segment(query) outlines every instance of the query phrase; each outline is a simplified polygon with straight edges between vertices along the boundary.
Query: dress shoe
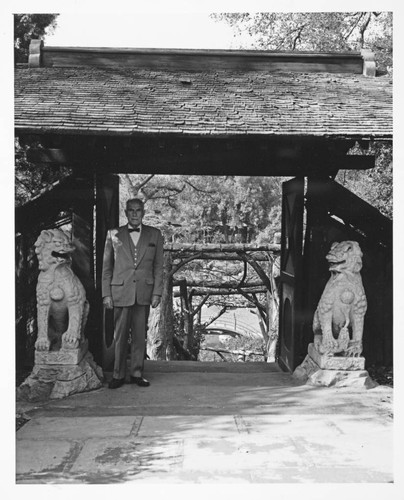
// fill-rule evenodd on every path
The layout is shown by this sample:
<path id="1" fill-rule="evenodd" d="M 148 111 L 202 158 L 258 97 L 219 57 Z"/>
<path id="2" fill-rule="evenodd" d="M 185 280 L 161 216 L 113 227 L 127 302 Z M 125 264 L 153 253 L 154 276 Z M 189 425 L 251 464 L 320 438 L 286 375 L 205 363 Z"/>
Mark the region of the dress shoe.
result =
<path id="1" fill-rule="evenodd" d="M 145 379 L 142 377 L 137 377 L 131 376 L 130 379 L 130 383 L 133 384 L 137 384 L 137 385 L 142 387 L 146 387 L 150 385 L 150 382 Z"/>
<path id="2" fill-rule="evenodd" d="M 124 378 L 120 379 L 112 378 L 112 379 L 109 383 L 108 387 L 111 389 L 115 389 L 120 387 L 124 384 L 125 380 Z"/>

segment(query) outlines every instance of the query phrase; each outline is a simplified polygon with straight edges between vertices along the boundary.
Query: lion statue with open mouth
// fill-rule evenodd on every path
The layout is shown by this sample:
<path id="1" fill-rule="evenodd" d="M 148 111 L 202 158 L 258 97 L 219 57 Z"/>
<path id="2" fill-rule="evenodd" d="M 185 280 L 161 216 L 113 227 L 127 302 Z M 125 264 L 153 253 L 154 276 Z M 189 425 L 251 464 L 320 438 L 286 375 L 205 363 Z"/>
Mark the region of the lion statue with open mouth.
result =
<path id="1" fill-rule="evenodd" d="M 331 275 L 326 285 L 315 312 L 313 322 L 314 346 L 319 353 L 331 356 L 338 354 L 344 356 L 360 356 L 362 352 L 362 342 L 364 319 L 367 308 L 367 302 L 360 273 L 362 266 L 362 253 L 358 243 L 354 241 L 334 242 L 326 257 Z"/>
<path id="2" fill-rule="evenodd" d="M 84 330 L 89 310 L 89 306 L 83 285 L 71 269 L 71 255 L 74 249 L 67 235 L 61 229 L 43 230 L 35 243 L 35 250 L 38 259 L 40 272 L 38 279 L 36 292 L 37 296 L 37 311 L 38 335 L 35 345 L 37 351 L 55 351 L 61 349 L 76 349 L 84 339 Z"/>

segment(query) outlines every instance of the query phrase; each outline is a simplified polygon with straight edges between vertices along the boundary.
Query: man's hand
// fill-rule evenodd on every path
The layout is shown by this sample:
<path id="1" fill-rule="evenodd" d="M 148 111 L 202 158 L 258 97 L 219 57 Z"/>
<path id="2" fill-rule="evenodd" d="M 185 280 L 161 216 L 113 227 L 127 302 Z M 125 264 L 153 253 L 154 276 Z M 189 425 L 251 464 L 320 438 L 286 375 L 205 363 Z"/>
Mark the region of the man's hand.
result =
<path id="1" fill-rule="evenodd" d="M 103 304 L 106 309 L 113 309 L 113 301 L 111 296 L 107 296 L 103 298 Z"/>
<path id="2" fill-rule="evenodd" d="M 151 304 L 152 308 L 156 308 L 160 304 L 161 298 L 159 295 L 153 295 L 152 297 Z"/>

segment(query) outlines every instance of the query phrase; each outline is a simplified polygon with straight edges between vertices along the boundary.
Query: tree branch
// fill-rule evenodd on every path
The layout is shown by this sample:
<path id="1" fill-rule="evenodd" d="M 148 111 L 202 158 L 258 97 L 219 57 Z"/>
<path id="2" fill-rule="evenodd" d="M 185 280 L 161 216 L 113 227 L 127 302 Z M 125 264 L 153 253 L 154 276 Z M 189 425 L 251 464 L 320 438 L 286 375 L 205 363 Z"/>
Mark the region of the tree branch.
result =
<path id="1" fill-rule="evenodd" d="M 243 296 L 257 308 L 262 316 L 266 316 L 266 312 L 265 309 L 259 302 L 255 295 L 256 294 L 251 294 L 251 296 L 246 292 L 240 289 L 239 291 L 242 296 Z"/>
<path id="2" fill-rule="evenodd" d="M 301 39 L 301 34 L 305 26 L 306 25 L 304 25 L 299 28 L 298 32 L 293 41 L 293 49 L 291 50 L 295 50 L 296 48 L 297 41 Z"/>
<path id="3" fill-rule="evenodd" d="M 125 174 L 125 178 L 131 186 L 131 190 L 133 190 L 137 196 L 139 192 L 142 188 L 144 186 L 155 176 L 155 174 L 151 174 L 144 180 L 137 183 L 134 183 L 130 174 Z"/>
<path id="4" fill-rule="evenodd" d="M 146 195 L 148 199 L 154 199 L 152 200 L 161 199 L 167 199 L 170 203 L 170 201 L 173 196 L 177 196 L 179 194 L 185 189 L 185 185 L 184 185 L 180 188 L 173 187 L 167 186 L 158 186 L 156 187 Z M 165 195 L 156 196 L 158 192 L 165 191 L 163 190 L 174 192 L 173 193 L 163 194 Z"/>
<path id="5" fill-rule="evenodd" d="M 302 26 L 298 26 L 295 28 L 289 30 L 285 35 L 278 43 L 276 49 L 277 50 L 281 49 L 285 42 L 289 37 L 291 37 L 294 32 L 298 31 L 298 35 L 297 35 L 299 38 L 299 32 L 301 35 L 301 33 L 306 26 L 308 24 L 303 24 Z"/>
<path id="6" fill-rule="evenodd" d="M 205 295 L 199 304 L 191 313 L 191 314 L 193 317 L 197 314 L 199 313 L 199 312 L 202 308 L 205 303 L 206 303 L 210 296 L 210 293 L 206 294 L 208 295 Z"/>
<path id="7" fill-rule="evenodd" d="M 266 327 L 266 323 L 261 316 L 257 319 L 259 320 L 259 324 L 263 338 L 264 338 L 265 345 L 267 345 L 269 341 L 269 335 Z"/>
<path id="8" fill-rule="evenodd" d="M 189 180 L 185 180 L 185 183 L 189 185 L 191 187 L 198 192 L 201 192 L 210 195 L 213 193 L 214 193 L 214 191 L 210 191 L 204 190 L 193 185 Z"/>
<path id="9" fill-rule="evenodd" d="M 227 307 L 225 306 L 224 305 L 217 315 L 211 318 L 206 322 L 204 323 L 203 327 L 206 328 L 220 317 L 227 311 Z"/>
<path id="10" fill-rule="evenodd" d="M 15 180 L 19 183 L 32 195 L 34 195 L 35 192 L 30 188 L 27 184 L 17 177 L 15 177 Z"/>
<path id="11" fill-rule="evenodd" d="M 271 282 L 269 278 L 264 271 L 260 265 L 250 256 L 246 253 L 241 251 L 236 252 L 245 260 L 251 265 L 261 279 L 263 283 L 268 289 L 272 294 L 272 289 Z"/>
<path id="12" fill-rule="evenodd" d="M 247 276 L 247 263 L 244 259 L 244 271 L 243 276 L 238 286 L 236 287 L 239 288 L 239 287 L 241 288 L 245 281 Z"/>
<path id="13" fill-rule="evenodd" d="M 198 259 L 200 254 L 198 253 L 180 262 L 175 266 L 173 266 L 173 267 L 170 274 L 171 277 L 182 267 L 188 263 L 196 259 Z"/>
<path id="14" fill-rule="evenodd" d="M 346 41 L 347 40 L 348 40 L 354 30 L 357 26 L 362 17 L 363 17 L 364 13 L 356 13 L 360 15 L 356 18 L 356 19 L 351 29 L 348 34 L 344 37 Z"/>
<path id="15" fill-rule="evenodd" d="M 141 190 L 143 186 L 147 184 L 155 175 L 156 174 L 150 174 L 144 181 L 139 183 L 137 186 L 137 191 Z"/>
<path id="16" fill-rule="evenodd" d="M 363 48 L 364 44 L 364 40 L 365 32 L 369 24 L 371 17 L 372 13 L 370 11 L 368 14 L 367 12 L 367 17 L 360 29 L 360 36 L 361 36 L 360 40 L 361 48 Z"/>

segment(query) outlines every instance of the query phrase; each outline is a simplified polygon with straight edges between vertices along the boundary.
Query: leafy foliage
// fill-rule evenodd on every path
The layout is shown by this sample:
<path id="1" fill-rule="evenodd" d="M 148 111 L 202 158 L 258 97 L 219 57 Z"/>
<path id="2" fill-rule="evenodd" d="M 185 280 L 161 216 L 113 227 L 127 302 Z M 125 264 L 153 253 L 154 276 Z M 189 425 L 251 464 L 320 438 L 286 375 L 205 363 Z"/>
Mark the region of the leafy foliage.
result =
<path id="1" fill-rule="evenodd" d="M 369 149 L 364 151 L 357 145 L 352 151 L 358 154 L 375 155 L 375 167 L 368 171 L 341 170 L 337 175 L 336 180 L 345 187 L 350 190 L 376 208 L 386 217 L 393 218 L 393 183 L 392 160 L 392 145 L 381 142 L 376 142 L 370 145 Z"/>
<path id="2" fill-rule="evenodd" d="M 15 142 L 15 202 L 16 206 L 20 206 L 36 196 L 44 189 L 48 188 L 54 183 L 71 174 L 71 169 L 63 166 L 58 167 L 42 165 L 41 166 L 30 163 L 27 159 L 27 152 L 28 146 L 22 146 L 17 139 Z"/>
<path id="3" fill-rule="evenodd" d="M 280 217 L 281 187 L 282 179 L 269 177 L 201 176 L 139 175 L 121 175 L 121 223 L 125 222 L 124 210 L 126 199 L 138 196 L 146 201 L 146 211 L 145 222 L 163 230 L 166 242 L 231 243 L 243 242 L 250 243 L 266 243 L 273 242 L 273 234 L 280 231 L 281 221 Z M 193 260 L 182 267 L 175 275 L 176 279 L 196 280 L 206 284 L 231 282 L 236 285 L 242 280 L 244 273 L 244 264 L 239 261 L 224 261 L 212 259 L 208 261 Z M 251 306 L 247 299 L 241 296 L 211 295 L 205 305 L 217 305 L 222 308 Z M 193 318 L 193 341 L 188 353 L 196 360 L 205 332 L 205 325 L 198 322 L 198 317 Z M 174 314 L 174 334 L 178 342 L 175 346 L 179 357 L 187 354 L 181 347 L 185 338 L 184 321 L 178 309 Z M 260 281 L 253 269 L 248 265 L 245 281 Z M 263 261 L 262 265 L 268 274 L 270 264 Z M 196 308 L 201 299 L 195 297 L 193 307 Z M 262 294 L 261 298 L 265 303 L 266 295 Z"/>
<path id="4" fill-rule="evenodd" d="M 186 242 L 212 242 L 231 243 L 240 242 L 245 243 L 268 240 L 280 227 L 280 212 L 274 208 L 279 206 L 281 198 L 281 179 L 268 177 L 211 176 L 134 175 L 121 175 L 121 196 L 122 221 L 126 220 L 123 214 L 125 200 L 130 197 L 139 196 L 145 200 L 147 209 L 145 221 L 162 229 L 167 241 Z"/>
<path id="5" fill-rule="evenodd" d="M 42 39 L 46 33 L 52 33 L 56 27 L 58 14 L 14 14 L 14 47 L 15 63 L 24 63 L 28 62 L 29 45 L 31 39 Z"/>
<path id="6" fill-rule="evenodd" d="M 234 13 L 212 14 L 214 19 L 228 23 L 233 29 L 240 42 L 240 48 L 272 50 L 326 51 L 347 51 L 368 48 L 375 53 L 378 74 L 392 74 L 392 12 L 342 12 L 294 13 L 267 12 L 263 13 Z M 376 154 L 376 167 L 369 171 L 340 171 L 337 180 L 360 197 L 367 201 L 388 217 L 392 218 L 392 193 L 393 189 L 392 166 L 392 146 L 387 144 L 376 142 L 366 151 L 356 148 L 355 154 Z M 259 237 L 264 238 L 265 231 Z M 278 210 L 274 206 L 273 211 Z"/>
<path id="7" fill-rule="evenodd" d="M 215 242 L 232 243 L 236 242 L 261 243 L 272 243 L 274 233 L 280 230 L 281 179 L 268 177 L 202 176 L 189 176 L 126 174 L 121 176 L 120 190 L 121 208 L 121 224 L 126 222 L 124 212 L 126 200 L 138 196 L 145 200 L 146 204 L 145 222 L 163 230 L 166 242 L 193 242 L 204 243 Z M 244 274 L 244 264 L 239 261 L 224 261 L 212 259 L 208 261 L 194 260 L 183 266 L 175 275 L 176 279 L 196 280 L 206 284 L 231 282 L 236 285 L 241 282 Z M 184 327 L 184 319 L 177 308 L 173 319 L 174 346 L 179 359 L 196 359 L 200 350 L 200 346 L 205 334 L 205 325 L 199 323 L 197 315 L 191 319 L 193 326 L 192 342 L 185 349 L 187 334 Z M 217 305 L 222 308 L 251 306 L 247 299 L 241 296 L 211 295 L 206 302 L 206 306 Z M 245 280 L 259 281 L 255 271 L 248 266 Z M 194 296 L 193 309 L 197 308 L 202 298 Z M 266 294 L 261 294 L 260 300 L 266 301 Z M 265 268 L 271 264 L 263 262 Z"/>
<path id="8" fill-rule="evenodd" d="M 40 166 L 31 164 L 27 159 L 26 155 L 28 146 L 21 145 L 17 139 L 15 142 L 15 203 L 18 206 L 28 201 L 39 194 L 43 189 L 49 187 L 55 182 L 70 174 L 70 169 L 66 167 L 62 167 Z M 14 14 L 14 47 L 15 63 L 27 63 L 28 59 L 29 45 L 31 39 L 41 39 L 47 33 L 51 33 L 56 27 L 56 21 L 58 14 Z"/>

